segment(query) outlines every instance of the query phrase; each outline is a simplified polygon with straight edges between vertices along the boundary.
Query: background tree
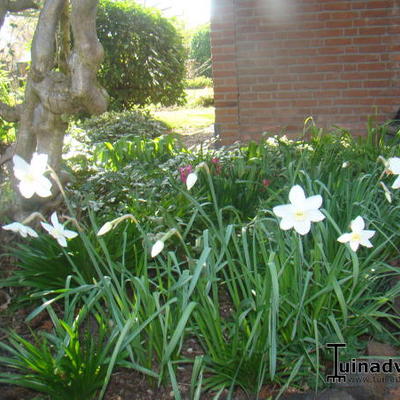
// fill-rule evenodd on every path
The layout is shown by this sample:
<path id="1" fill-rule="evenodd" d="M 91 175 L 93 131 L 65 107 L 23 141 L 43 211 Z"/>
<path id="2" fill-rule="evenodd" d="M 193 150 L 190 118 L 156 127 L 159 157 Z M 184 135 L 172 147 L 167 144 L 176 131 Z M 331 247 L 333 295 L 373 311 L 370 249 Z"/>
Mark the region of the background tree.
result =
<path id="1" fill-rule="evenodd" d="M 153 103 L 159 103 L 166 106 L 182 103 L 184 96 L 184 86 L 186 53 L 181 36 L 171 22 L 154 9 L 144 8 L 130 1 L 124 1 L 114 2 L 110 0 L 101 0 L 99 6 L 97 21 L 97 34 L 105 50 L 105 58 L 99 72 L 99 80 L 111 96 L 113 108 L 128 108 L 134 105 L 142 106 Z"/>
<path id="2" fill-rule="evenodd" d="M 15 153 L 29 162 L 35 151 L 48 154 L 50 164 L 57 172 L 60 168 L 63 140 L 67 126 L 64 116 L 84 111 L 90 114 L 100 114 L 107 109 L 108 97 L 106 91 L 96 82 L 96 74 L 104 55 L 103 49 L 96 35 L 96 16 L 97 0 L 46 0 L 39 2 L 24 0 L 0 0 L 0 28 L 8 11 L 16 12 L 31 8 L 41 8 L 40 14 L 31 48 L 31 64 L 26 85 L 24 103 L 14 106 L 0 102 L 0 117 L 5 120 L 19 123 Z"/>
<path id="3" fill-rule="evenodd" d="M 212 76 L 211 61 L 210 29 L 210 25 L 204 25 L 197 29 L 193 35 L 190 46 L 190 53 L 189 57 L 194 63 L 195 72 L 194 73 L 195 76 L 203 76 L 210 77 Z"/>

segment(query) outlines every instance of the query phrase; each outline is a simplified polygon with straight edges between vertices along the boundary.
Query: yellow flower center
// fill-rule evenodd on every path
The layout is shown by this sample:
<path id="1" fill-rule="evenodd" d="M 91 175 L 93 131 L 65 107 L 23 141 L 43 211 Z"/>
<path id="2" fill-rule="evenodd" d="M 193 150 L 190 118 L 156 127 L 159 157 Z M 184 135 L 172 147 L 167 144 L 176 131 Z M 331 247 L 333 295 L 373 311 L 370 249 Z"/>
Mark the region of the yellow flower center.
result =
<path id="1" fill-rule="evenodd" d="M 294 216 L 297 221 L 301 221 L 305 220 L 306 216 L 306 213 L 305 212 L 301 210 L 297 210 L 296 212 L 295 210 Z"/>
<path id="2" fill-rule="evenodd" d="M 25 180 L 30 183 L 34 183 L 36 180 L 34 174 L 32 172 L 28 172 L 25 176 Z"/>
<path id="3" fill-rule="evenodd" d="M 361 235 L 359 233 L 355 233 L 353 232 L 351 236 L 351 240 L 354 241 L 360 241 L 361 239 Z"/>

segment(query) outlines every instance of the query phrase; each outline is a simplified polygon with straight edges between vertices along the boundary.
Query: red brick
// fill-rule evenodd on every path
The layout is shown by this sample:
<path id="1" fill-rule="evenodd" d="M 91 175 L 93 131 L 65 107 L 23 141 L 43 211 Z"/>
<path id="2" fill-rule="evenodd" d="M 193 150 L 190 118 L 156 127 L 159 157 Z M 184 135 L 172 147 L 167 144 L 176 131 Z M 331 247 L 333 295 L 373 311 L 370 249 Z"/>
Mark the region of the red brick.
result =
<path id="1" fill-rule="evenodd" d="M 399 106 L 400 52 L 400 11 L 396 0 L 295 0 L 296 8 L 290 7 L 290 19 L 273 17 L 272 2 L 261 0 L 213 0 L 212 31 L 213 70 L 215 87 L 216 119 L 227 141 L 232 141 L 240 136 L 242 140 L 249 140 L 268 128 L 277 132 L 284 126 L 296 133 L 301 132 L 304 118 L 311 114 L 322 127 L 338 123 L 360 135 L 365 129 L 367 116 L 373 114 L 376 108 L 382 113 L 381 120 L 393 116 Z"/>

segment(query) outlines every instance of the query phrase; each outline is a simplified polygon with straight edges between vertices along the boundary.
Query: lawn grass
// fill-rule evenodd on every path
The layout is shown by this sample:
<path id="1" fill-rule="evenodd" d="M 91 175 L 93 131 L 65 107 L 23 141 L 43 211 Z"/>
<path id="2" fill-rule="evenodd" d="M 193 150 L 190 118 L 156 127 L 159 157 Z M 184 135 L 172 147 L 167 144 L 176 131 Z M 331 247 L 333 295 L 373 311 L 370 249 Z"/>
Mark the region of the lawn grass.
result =
<path id="1" fill-rule="evenodd" d="M 178 133 L 185 133 L 189 131 L 198 130 L 209 126 L 215 122 L 215 114 L 214 107 L 208 107 L 206 108 L 182 108 L 171 110 L 161 110 L 154 113 L 154 117 L 168 124 L 172 130 Z"/>
<path id="2" fill-rule="evenodd" d="M 200 107 L 196 106 L 196 100 L 203 96 L 210 96 L 214 93 L 212 88 L 205 88 L 203 89 L 187 89 L 187 102 L 183 107 L 163 108 L 153 110 L 154 117 L 168 124 L 172 130 L 178 133 L 186 133 L 196 131 L 209 126 L 215 122 L 215 111 L 214 107 Z"/>

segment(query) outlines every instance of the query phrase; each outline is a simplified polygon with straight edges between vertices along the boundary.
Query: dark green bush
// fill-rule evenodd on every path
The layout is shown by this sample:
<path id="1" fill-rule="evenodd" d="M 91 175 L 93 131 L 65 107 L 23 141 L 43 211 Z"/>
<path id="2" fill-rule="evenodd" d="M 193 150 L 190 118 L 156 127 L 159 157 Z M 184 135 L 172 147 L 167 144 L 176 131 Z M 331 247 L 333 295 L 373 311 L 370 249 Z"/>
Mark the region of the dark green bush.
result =
<path id="1" fill-rule="evenodd" d="M 142 106 L 153 103 L 159 103 L 166 106 L 183 103 L 184 95 L 184 85 L 186 52 L 184 48 L 182 38 L 170 21 L 162 16 L 157 11 L 142 7 L 130 1 L 124 1 L 114 2 L 110 0 L 102 0 L 99 5 L 97 21 L 97 30 L 98 36 L 105 49 L 105 59 L 99 71 L 99 79 L 112 98 L 111 106 L 115 109 L 125 109 L 135 105 Z"/>
<path id="2" fill-rule="evenodd" d="M 210 34 L 210 25 L 206 25 L 199 28 L 195 33 L 192 39 L 190 49 L 190 57 L 194 62 L 195 70 L 196 68 L 195 76 L 202 76 L 211 77 L 212 73 L 211 64 L 211 57 Z"/>

